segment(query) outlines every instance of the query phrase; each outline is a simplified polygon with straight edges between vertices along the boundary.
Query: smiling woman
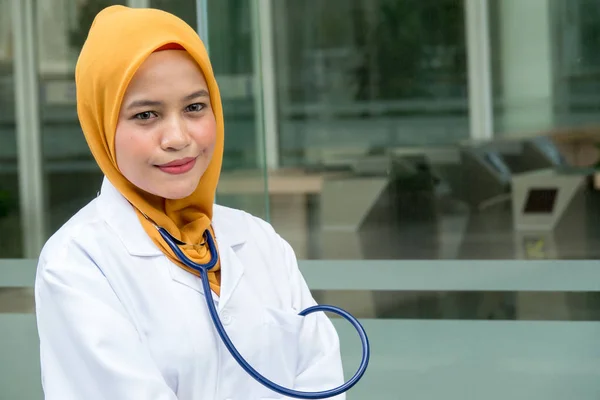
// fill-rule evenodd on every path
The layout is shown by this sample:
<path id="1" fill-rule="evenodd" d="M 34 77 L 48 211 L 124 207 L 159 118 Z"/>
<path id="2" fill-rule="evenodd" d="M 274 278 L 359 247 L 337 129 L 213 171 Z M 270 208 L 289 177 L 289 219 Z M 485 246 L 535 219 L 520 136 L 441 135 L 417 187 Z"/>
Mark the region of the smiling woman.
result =
<path id="1" fill-rule="evenodd" d="M 146 399 L 185 400 L 223 398 L 277 399 L 275 389 L 237 366 L 245 362 L 225 353 L 228 349 L 215 337 L 213 323 L 220 328 L 227 324 L 227 334 L 247 362 L 277 384 L 296 391 L 311 392 L 337 388 L 344 382 L 337 331 L 325 313 L 311 314 L 316 304 L 298 267 L 292 248 L 268 223 L 244 211 L 213 204 L 223 158 L 224 122 L 220 93 L 205 46 L 195 31 L 176 16 L 157 10 L 113 6 L 98 13 L 78 59 L 76 73 L 78 115 L 86 141 L 105 178 L 99 196 L 86 205 L 48 240 L 38 260 L 35 291 L 45 399 Z M 353 379 L 339 393 L 354 385 L 358 379 Z M 117 49 L 109 43 L 123 43 Z M 195 265 L 211 266 L 200 270 Z"/>

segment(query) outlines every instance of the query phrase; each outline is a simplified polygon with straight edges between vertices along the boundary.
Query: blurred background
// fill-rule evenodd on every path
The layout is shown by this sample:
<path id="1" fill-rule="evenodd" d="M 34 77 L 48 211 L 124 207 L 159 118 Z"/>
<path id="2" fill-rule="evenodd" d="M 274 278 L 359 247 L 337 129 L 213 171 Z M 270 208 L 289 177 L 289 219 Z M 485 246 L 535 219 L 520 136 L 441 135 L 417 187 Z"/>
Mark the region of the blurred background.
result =
<path id="1" fill-rule="evenodd" d="M 102 176 L 84 140 L 76 114 L 74 70 L 78 55 L 96 12 L 111 4 L 159 8 L 180 16 L 197 30 L 207 44 L 223 97 L 226 121 L 225 156 L 216 202 L 248 211 L 271 222 L 294 249 L 302 267 L 310 276 L 344 264 L 382 272 L 381 280 L 394 281 L 386 290 L 360 286 L 361 276 L 354 277 L 355 286 L 331 288 L 318 284 L 314 291 L 316 300 L 339 304 L 365 318 L 396 319 L 598 321 L 600 310 L 599 290 L 556 285 L 453 285 L 422 275 L 424 284 L 403 286 L 406 280 L 433 265 L 449 266 L 442 275 L 462 282 L 474 276 L 462 266 L 482 266 L 478 273 L 485 282 L 494 282 L 499 271 L 514 271 L 516 281 L 532 266 L 547 280 L 545 265 L 560 265 L 558 276 L 594 285 L 574 260 L 600 260 L 600 2 L 595 0 L 0 0 L 0 258 L 34 260 L 48 237 L 98 193 Z M 32 301 L 26 289 L 0 289 L 0 308 L 29 310 Z M 594 399 L 600 395 L 600 386 L 577 383 Z M 574 330 L 567 349 L 581 342 L 581 330 Z M 584 348 L 597 364 L 600 353 Z M 584 376 L 599 382 L 597 371 Z M 558 393 L 549 389 L 547 399 Z"/>
<path id="2" fill-rule="evenodd" d="M 0 195 L 1 258 L 35 257 L 42 242 L 97 193 L 102 178 L 86 146 L 76 115 L 74 77 L 76 59 L 96 12 L 111 4 L 160 8 L 177 14 L 205 36 L 222 92 L 226 117 L 226 153 L 217 202 L 247 210 L 270 221 L 294 247 L 300 259 L 521 259 L 525 258 L 594 259 L 600 254 L 594 214 L 599 206 L 593 181 L 600 110 L 600 3 L 593 0 L 326 0 L 279 1 L 214 0 L 205 2 L 208 25 L 198 29 L 199 14 L 195 0 L 41 0 L 21 3 L 16 17 L 9 1 L 0 2 Z"/>

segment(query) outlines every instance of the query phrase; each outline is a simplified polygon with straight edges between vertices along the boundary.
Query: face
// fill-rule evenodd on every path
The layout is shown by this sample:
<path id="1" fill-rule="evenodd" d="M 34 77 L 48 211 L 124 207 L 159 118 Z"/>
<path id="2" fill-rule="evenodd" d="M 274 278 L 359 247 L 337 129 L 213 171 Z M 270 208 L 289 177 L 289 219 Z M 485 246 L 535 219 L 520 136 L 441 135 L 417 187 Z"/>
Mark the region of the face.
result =
<path id="1" fill-rule="evenodd" d="M 130 182 L 147 193 L 167 199 L 182 199 L 193 193 L 210 162 L 216 142 L 216 122 L 210 103 L 208 88 L 202 72 L 191 56 L 187 52 L 180 50 L 167 50 L 154 53 L 144 62 L 134 76 L 125 94 L 121 108 L 115 136 L 115 147 L 118 169 Z"/>

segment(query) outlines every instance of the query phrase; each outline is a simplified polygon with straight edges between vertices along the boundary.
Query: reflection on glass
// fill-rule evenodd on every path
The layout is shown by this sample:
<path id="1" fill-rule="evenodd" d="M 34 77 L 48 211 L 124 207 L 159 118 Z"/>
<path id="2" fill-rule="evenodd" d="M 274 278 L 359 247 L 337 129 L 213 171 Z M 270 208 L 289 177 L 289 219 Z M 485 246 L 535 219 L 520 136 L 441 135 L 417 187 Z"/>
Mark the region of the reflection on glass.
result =
<path id="1" fill-rule="evenodd" d="M 318 303 L 330 303 L 338 305 L 360 318 L 431 320 L 491 320 L 586 321 L 600 321 L 600 294 L 595 292 L 485 292 L 463 291 L 442 292 L 438 291 L 331 291 L 312 291 Z"/>
<path id="2" fill-rule="evenodd" d="M 558 49 L 553 41 L 553 49 L 558 55 L 555 83 L 558 87 L 556 91 L 556 103 L 558 107 L 555 125 L 570 128 L 580 126 L 598 125 L 600 110 L 600 98 L 597 93 L 600 86 L 600 58 L 597 50 L 600 36 L 600 3 L 592 0 L 579 0 L 573 1 L 561 0 L 558 6 L 565 12 L 556 12 L 556 20 L 553 24 L 553 33 L 560 38 Z"/>
<path id="3" fill-rule="evenodd" d="M 482 74 L 479 70 L 467 71 L 466 14 L 463 0 L 427 2 L 412 0 L 305 0 L 273 2 L 278 144 L 276 157 L 279 165 L 277 177 L 270 176 L 271 220 L 290 242 L 300 258 L 349 259 L 532 259 L 600 258 L 594 239 L 600 232 L 592 223 L 600 214 L 600 192 L 593 188 L 593 165 L 598 165 L 599 151 L 596 145 L 600 104 L 595 99 L 598 57 L 592 54 L 600 19 L 600 4 L 590 0 L 527 3 L 519 0 L 489 1 L 489 22 L 491 53 L 494 139 L 485 141 L 471 139 L 468 102 L 467 74 Z M 536 213 L 524 206 L 529 192 L 543 182 L 543 188 L 557 194 L 552 212 Z M 486 21 L 476 21 L 478 26 L 487 26 Z M 279 186 L 277 178 L 289 183 Z"/>
<path id="4" fill-rule="evenodd" d="M 57 229 L 82 207 L 95 197 L 101 185 L 102 175 L 89 151 L 80 127 L 77 115 L 74 75 L 77 58 L 94 18 L 99 11 L 108 6 L 116 4 L 126 5 L 127 1 L 89 0 L 84 2 L 72 0 L 64 1 L 64 7 L 58 7 L 51 1 L 38 2 L 37 13 L 38 17 L 37 32 L 39 55 L 39 74 L 42 97 L 40 106 L 46 194 L 47 198 L 49 235 Z"/>
<path id="5" fill-rule="evenodd" d="M 0 287 L 0 319 L 3 314 L 13 313 L 17 314 L 34 313 L 35 309 L 34 292 L 33 288 L 6 288 Z"/>
<path id="6" fill-rule="evenodd" d="M 263 117 L 259 97 L 253 88 L 255 83 L 255 44 L 252 29 L 257 29 L 252 17 L 254 10 L 253 0 L 210 0 L 208 6 L 210 56 L 221 92 L 225 121 L 225 146 L 222 172 L 217 194 L 217 202 L 222 205 L 243 209 L 262 218 L 268 218 L 265 191 L 266 180 L 265 175 L 263 132 L 261 125 Z"/>
<path id="7" fill-rule="evenodd" d="M 597 93 L 600 82 L 600 59 L 596 50 L 599 36 L 600 3 L 593 0 L 577 0 L 541 1 L 532 5 L 513 0 L 492 0 L 490 4 L 492 27 L 493 65 L 495 80 L 496 101 L 495 123 L 497 133 L 504 135 L 512 135 L 525 132 L 532 133 L 560 128 L 571 130 L 584 126 L 597 125 L 600 106 Z"/>
<path id="8" fill-rule="evenodd" d="M 451 145 L 469 137 L 464 1 L 448 0 L 432 2 L 405 0 L 304 0 L 273 2 L 273 15 L 278 114 L 279 164 L 295 184 L 289 184 L 294 189 L 272 195 L 271 208 L 272 221 L 293 246 L 300 258 L 439 258 L 437 190 L 442 190 L 439 175 L 430 161 L 440 152 L 438 147 Z M 459 158 L 456 151 L 441 149 L 441 162 L 452 172 Z"/>
<path id="9" fill-rule="evenodd" d="M 0 258 L 18 258 L 22 256 L 21 229 L 21 223 L 19 209 L 19 179 L 17 167 L 17 138 L 15 118 L 15 85 L 12 42 L 12 26 L 10 2 L 1 2 L 0 7 L 0 233 Z"/>
<path id="10" fill-rule="evenodd" d="M 453 143 L 468 136 L 466 53 L 464 34 L 463 2 L 456 0 L 429 2 L 402 0 L 364 0 L 344 1 L 303 0 L 274 2 L 274 16 L 280 113 L 280 162 L 287 166 L 330 166 L 343 153 L 353 156 L 353 151 L 362 154 L 397 146 Z"/>
<path id="11" fill-rule="evenodd" d="M 208 4 L 210 54 L 222 94 L 226 123 L 225 154 L 217 201 L 268 218 L 293 246 L 299 258 L 354 259 L 421 259 L 600 258 L 600 247 L 595 245 L 600 200 L 591 175 L 599 157 L 596 141 L 600 104 L 596 98 L 600 58 L 595 53 L 600 7 L 594 0 L 524 2 L 520 0 L 489 1 L 494 140 L 483 142 L 470 140 L 467 77 L 467 49 L 463 0 L 420 1 L 416 0 L 284 0 L 256 3 L 246 0 L 210 0 Z M 44 155 L 50 225 L 52 231 L 97 193 L 101 177 L 81 134 L 75 108 L 73 73 L 76 58 L 95 12 L 109 4 L 126 3 L 106 0 L 64 1 L 64 7 L 53 7 L 51 0 L 37 1 L 37 31 Z M 0 223 L 10 225 L 11 240 L 19 241 L 12 68 L 8 13 L 2 13 L 0 31 L 0 124 L 1 130 Z M 550 213 L 533 213 L 524 206 L 529 192 L 541 182 L 557 196 Z M 258 66 L 272 66 L 275 89 L 274 136 L 265 136 L 268 91 Z M 172 11 L 196 27 L 195 0 L 150 1 L 151 6 Z M 19 243 L 4 244 L 3 254 L 19 254 Z M 267 20 L 273 36 L 260 35 L 259 27 Z M 266 180 L 266 158 L 274 162 Z M 266 4 L 270 4 L 269 18 L 262 13 Z"/>
<path id="12" fill-rule="evenodd" d="M 162 10 L 176 15 L 190 25 L 193 29 L 197 30 L 197 25 L 196 0 L 149 0 L 149 7 Z"/>

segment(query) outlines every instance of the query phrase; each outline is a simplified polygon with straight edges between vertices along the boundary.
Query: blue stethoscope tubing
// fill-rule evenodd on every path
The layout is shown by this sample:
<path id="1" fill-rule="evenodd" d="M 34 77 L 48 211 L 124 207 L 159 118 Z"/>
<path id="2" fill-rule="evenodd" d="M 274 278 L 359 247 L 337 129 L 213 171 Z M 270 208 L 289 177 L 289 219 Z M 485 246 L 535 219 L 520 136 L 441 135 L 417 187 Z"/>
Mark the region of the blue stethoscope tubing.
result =
<path id="1" fill-rule="evenodd" d="M 329 305 L 318 305 L 310 307 L 300 312 L 300 317 L 319 311 L 328 311 L 341 316 L 351 323 L 358 332 L 362 345 L 362 358 L 359 368 L 352 378 L 337 388 L 318 392 L 306 392 L 289 389 L 275 383 L 263 376 L 251 366 L 237 350 L 225 330 L 220 320 L 214 301 L 210 295 L 211 291 L 208 276 L 208 271 L 215 266 L 218 260 L 218 255 L 214 241 L 210 232 L 206 231 L 205 235 L 211 258 L 207 264 L 198 264 L 190 260 L 182 251 L 179 246 L 185 244 L 174 237 L 162 227 L 157 227 L 157 229 L 165 241 L 182 263 L 200 274 L 208 308 L 214 325 L 221 339 L 233 357 L 238 363 L 250 376 L 269 389 L 285 396 L 302 399 L 323 399 L 333 397 L 346 392 L 360 380 L 366 371 L 370 357 L 370 344 L 364 328 L 356 318 L 343 309 Z"/>

